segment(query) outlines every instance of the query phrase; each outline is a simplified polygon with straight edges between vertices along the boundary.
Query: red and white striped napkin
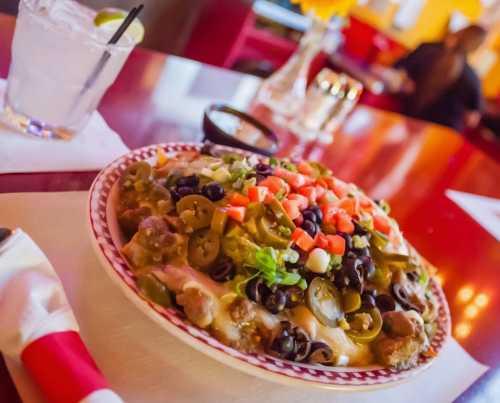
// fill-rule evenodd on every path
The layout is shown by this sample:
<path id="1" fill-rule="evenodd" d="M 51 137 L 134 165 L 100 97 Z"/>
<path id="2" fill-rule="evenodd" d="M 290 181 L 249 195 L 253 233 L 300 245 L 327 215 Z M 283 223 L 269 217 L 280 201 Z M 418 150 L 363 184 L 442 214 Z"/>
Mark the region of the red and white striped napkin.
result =
<path id="1" fill-rule="evenodd" d="M 69 305 L 61 283 L 48 259 L 30 237 L 21 230 L 15 230 L 12 235 L 0 244 L 0 351 L 9 358 L 21 360 L 30 375 L 40 389 L 48 403 L 122 403 L 121 398 L 110 390 L 107 382 L 95 363 L 80 337 L 78 324 Z"/>

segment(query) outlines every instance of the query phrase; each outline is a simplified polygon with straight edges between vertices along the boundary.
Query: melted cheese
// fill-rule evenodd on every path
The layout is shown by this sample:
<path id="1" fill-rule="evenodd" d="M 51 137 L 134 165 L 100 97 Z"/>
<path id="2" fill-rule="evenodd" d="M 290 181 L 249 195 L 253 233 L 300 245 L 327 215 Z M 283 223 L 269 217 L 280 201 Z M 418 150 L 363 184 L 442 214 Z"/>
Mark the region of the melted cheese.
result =
<path id="1" fill-rule="evenodd" d="M 211 329 L 217 338 L 229 344 L 235 344 L 239 342 L 241 338 L 241 330 L 237 323 L 232 319 L 228 308 L 237 296 L 234 292 L 232 292 L 222 285 L 214 281 L 204 274 L 188 266 L 178 267 L 169 265 L 162 269 L 158 269 L 154 270 L 155 276 L 161 281 L 165 283 L 168 288 L 176 294 L 180 294 L 189 288 L 197 288 L 209 297 L 212 303 L 213 309 L 213 320 L 210 325 Z M 278 327 L 280 319 L 255 304 L 256 323 L 271 331 Z"/>
<path id="2" fill-rule="evenodd" d="M 191 286 L 195 286 L 219 299 L 221 297 L 228 292 L 225 287 L 209 278 L 208 276 L 188 266 L 177 267 L 168 264 L 164 269 L 155 269 L 154 272 L 155 276 L 167 286 L 170 290 L 176 294 L 181 293 L 187 284 Z"/>
<path id="3" fill-rule="evenodd" d="M 313 340 L 322 341 L 329 345 L 337 358 L 337 361 L 341 356 L 347 357 L 347 360 L 343 357 L 341 361 L 346 362 L 351 366 L 363 366 L 371 364 L 374 360 L 368 345 L 358 344 L 352 341 L 340 327 L 332 328 L 328 327 L 321 324 L 306 306 L 301 305 L 295 308 L 291 312 L 291 320 L 298 326 L 302 327 L 309 335 Z"/>
<path id="4" fill-rule="evenodd" d="M 181 293 L 188 288 L 197 288 L 212 298 L 213 306 L 213 320 L 210 326 L 215 336 L 219 339 L 229 344 L 237 344 L 241 338 L 241 330 L 237 323 L 232 319 L 228 308 L 237 296 L 222 285 L 214 281 L 204 274 L 188 266 L 180 267 L 168 266 L 161 270 L 154 270 L 155 275 L 166 284 L 168 288 L 177 294 Z M 374 361 L 368 345 L 358 344 L 352 341 L 341 328 L 331 328 L 323 325 L 318 321 L 307 307 L 302 305 L 293 309 L 289 318 L 294 324 L 304 329 L 309 335 L 312 340 L 325 342 L 333 349 L 338 361 L 339 357 L 343 363 L 356 366 L 368 365 Z M 254 305 L 256 316 L 255 322 L 272 332 L 278 329 L 280 320 L 287 319 L 281 315 L 273 315 L 260 306 Z"/>

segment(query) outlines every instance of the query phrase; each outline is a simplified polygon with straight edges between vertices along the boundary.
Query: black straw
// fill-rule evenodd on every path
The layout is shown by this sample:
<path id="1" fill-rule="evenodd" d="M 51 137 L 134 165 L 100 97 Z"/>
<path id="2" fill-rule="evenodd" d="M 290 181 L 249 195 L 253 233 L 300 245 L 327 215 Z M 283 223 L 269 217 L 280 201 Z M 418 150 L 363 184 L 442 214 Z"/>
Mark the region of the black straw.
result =
<path id="1" fill-rule="evenodd" d="M 125 19 L 109 41 L 108 44 L 116 44 L 127 29 L 133 21 L 138 15 L 142 10 L 144 7 L 143 3 L 139 6 L 133 8 L 129 13 Z"/>
<path id="2" fill-rule="evenodd" d="M 96 81 L 112 54 L 106 49 L 90 75 L 86 81 L 80 93 L 80 97 L 88 90 L 89 90 Z M 143 9 L 145 5 L 141 4 L 141 5 L 132 9 L 114 34 L 108 42 L 108 45 L 113 45 L 117 43 L 133 21 Z"/>

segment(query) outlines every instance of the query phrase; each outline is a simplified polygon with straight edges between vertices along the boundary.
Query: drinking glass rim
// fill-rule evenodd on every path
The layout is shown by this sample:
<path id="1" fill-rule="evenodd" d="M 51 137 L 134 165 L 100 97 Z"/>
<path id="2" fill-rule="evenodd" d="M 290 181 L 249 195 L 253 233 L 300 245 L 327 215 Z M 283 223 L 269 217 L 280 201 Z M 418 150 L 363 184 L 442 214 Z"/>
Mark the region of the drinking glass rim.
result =
<path id="1" fill-rule="evenodd" d="M 134 48 L 138 44 L 133 41 L 132 40 L 130 45 L 118 44 L 119 43 L 113 44 L 109 44 L 105 42 L 100 41 L 96 38 L 90 35 L 86 35 L 86 41 L 90 42 L 95 45 L 103 49 L 129 50 Z M 20 8 L 22 4 L 25 8 L 34 18 L 41 19 L 46 19 L 46 18 L 37 13 L 33 7 L 36 0 L 20 0 Z M 78 3 L 78 1 L 74 0 L 66 0 L 71 1 Z M 81 6 L 86 7 L 92 9 L 92 8 L 83 5 Z"/>

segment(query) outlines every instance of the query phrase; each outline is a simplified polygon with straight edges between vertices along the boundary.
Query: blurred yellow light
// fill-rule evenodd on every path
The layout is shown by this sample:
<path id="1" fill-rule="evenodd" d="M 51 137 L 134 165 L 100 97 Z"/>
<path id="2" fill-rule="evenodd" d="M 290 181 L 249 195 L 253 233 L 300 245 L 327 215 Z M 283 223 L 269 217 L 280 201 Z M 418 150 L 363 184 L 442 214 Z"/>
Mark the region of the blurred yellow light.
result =
<path id="1" fill-rule="evenodd" d="M 470 334 L 471 330 L 471 326 L 467 323 L 460 323 L 455 326 L 455 337 L 460 338 L 465 338 Z"/>
<path id="2" fill-rule="evenodd" d="M 304 13 L 312 12 L 318 17 L 326 21 L 327 21 L 334 15 L 338 16 L 345 17 L 356 4 L 358 0 L 292 0 L 292 3 L 296 4 L 300 4 L 301 8 Z"/>
<path id="3" fill-rule="evenodd" d="M 468 305 L 465 310 L 465 316 L 470 319 L 471 319 L 475 318 L 478 314 L 479 313 L 479 309 L 474 305 Z"/>
<path id="4" fill-rule="evenodd" d="M 457 298 L 460 302 L 465 303 L 469 301 L 473 296 L 474 294 L 474 289 L 468 286 L 464 286 L 459 290 L 457 294 Z"/>
<path id="5" fill-rule="evenodd" d="M 483 293 L 479 294 L 478 294 L 475 299 L 474 302 L 478 307 L 483 308 L 488 305 L 489 301 L 489 296 Z"/>
<path id="6" fill-rule="evenodd" d="M 439 285 L 442 286 L 443 286 L 444 280 L 444 278 L 442 274 L 436 274 L 435 278 Z"/>

